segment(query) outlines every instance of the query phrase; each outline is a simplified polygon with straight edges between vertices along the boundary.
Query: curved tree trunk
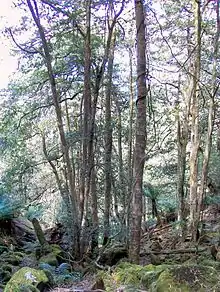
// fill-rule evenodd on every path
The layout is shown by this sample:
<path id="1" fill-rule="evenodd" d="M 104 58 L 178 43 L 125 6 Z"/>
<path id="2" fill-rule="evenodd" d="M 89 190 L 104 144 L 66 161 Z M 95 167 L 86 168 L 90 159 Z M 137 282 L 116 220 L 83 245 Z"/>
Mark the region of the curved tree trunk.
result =
<path id="1" fill-rule="evenodd" d="M 36 1 L 34 0 L 27 0 L 27 4 L 28 6 L 34 21 L 38 29 L 39 35 L 42 43 L 44 55 L 44 59 L 49 79 L 52 96 L 53 101 L 56 114 L 57 124 L 61 143 L 61 147 L 63 155 L 64 163 L 66 170 L 67 177 L 70 196 L 71 204 L 73 215 L 74 220 L 73 225 L 73 255 L 77 258 L 80 254 L 80 233 L 79 218 L 78 205 L 75 187 L 75 179 L 73 171 L 71 164 L 71 160 L 70 158 L 68 145 L 66 139 L 63 123 L 61 107 L 59 102 L 60 98 L 57 88 L 55 77 L 52 66 L 52 58 L 49 49 L 48 43 L 46 39 L 44 28 L 41 24 Z"/>

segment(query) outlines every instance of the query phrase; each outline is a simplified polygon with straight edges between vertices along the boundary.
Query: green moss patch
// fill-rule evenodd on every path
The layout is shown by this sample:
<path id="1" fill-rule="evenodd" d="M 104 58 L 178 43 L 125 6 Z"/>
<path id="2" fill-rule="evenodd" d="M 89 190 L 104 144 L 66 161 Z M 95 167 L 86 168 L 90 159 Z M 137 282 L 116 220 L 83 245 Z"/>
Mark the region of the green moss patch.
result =
<path id="1" fill-rule="evenodd" d="M 195 265 L 161 265 L 155 266 L 153 265 L 141 266 L 128 263 L 122 263 L 117 266 L 113 272 L 101 272 L 100 275 L 105 283 L 106 291 L 111 292 L 116 291 L 119 287 L 123 287 L 124 291 L 139 291 L 139 289 L 146 289 L 150 292 L 195 292 L 220 291 L 220 283 L 218 280 L 218 271 L 209 266 Z"/>
<path id="2" fill-rule="evenodd" d="M 55 257 L 54 253 L 50 253 L 48 254 L 43 256 L 39 259 L 39 263 L 44 263 L 48 264 L 52 266 L 57 266 L 58 264 L 58 262 L 56 256 Z"/>
<path id="3" fill-rule="evenodd" d="M 23 286 L 33 286 L 31 291 L 38 291 L 37 287 L 41 284 L 46 284 L 48 283 L 48 279 L 44 271 L 34 269 L 27 267 L 23 267 L 16 272 L 9 281 L 5 287 L 4 292 L 20 292 L 24 289 Z M 35 289 L 35 290 L 32 289 L 36 288 Z"/>

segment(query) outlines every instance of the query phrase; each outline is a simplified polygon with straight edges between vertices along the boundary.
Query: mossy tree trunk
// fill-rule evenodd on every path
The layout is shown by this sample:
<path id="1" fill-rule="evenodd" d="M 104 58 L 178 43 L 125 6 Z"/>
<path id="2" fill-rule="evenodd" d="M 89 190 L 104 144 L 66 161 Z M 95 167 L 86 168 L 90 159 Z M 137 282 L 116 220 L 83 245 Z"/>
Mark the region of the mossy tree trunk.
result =
<path id="1" fill-rule="evenodd" d="M 39 222 L 37 218 L 33 218 L 31 221 L 33 225 L 36 236 L 40 244 L 43 249 L 47 249 L 49 246 L 48 242 L 47 242 L 43 231 Z"/>

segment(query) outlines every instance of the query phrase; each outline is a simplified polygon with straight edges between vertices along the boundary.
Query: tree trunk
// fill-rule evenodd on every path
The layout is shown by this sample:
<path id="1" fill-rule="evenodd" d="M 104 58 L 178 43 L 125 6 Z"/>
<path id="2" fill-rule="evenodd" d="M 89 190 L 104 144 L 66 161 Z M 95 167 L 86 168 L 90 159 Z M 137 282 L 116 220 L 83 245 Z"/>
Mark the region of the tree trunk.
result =
<path id="1" fill-rule="evenodd" d="M 46 250 L 49 250 L 49 246 L 48 242 L 47 242 L 42 229 L 39 222 L 36 218 L 33 218 L 31 221 L 34 228 L 35 233 L 38 240 L 42 248 Z"/>
<path id="2" fill-rule="evenodd" d="M 200 212 L 200 207 L 199 203 L 200 199 L 198 197 L 198 154 L 200 142 L 199 131 L 199 93 L 200 95 L 199 88 L 200 73 L 201 51 L 201 20 L 200 1 L 193 0 L 194 12 L 195 34 L 195 54 L 193 68 L 193 90 L 191 110 L 192 119 L 191 134 L 191 142 L 190 165 L 190 227 L 193 241 L 197 241 L 197 231 L 199 222 Z"/>
<path id="3" fill-rule="evenodd" d="M 143 180 L 143 173 L 145 161 L 146 135 L 146 98 L 147 94 L 146 81 L 146 77 L 147 73 L 146 68 L 146 50 L 145 29 L 145 25 L 144 8 L 143 1 L 135 0 L 135 14 L 136 18 L 137 40 L 137 98 L 136 105 L 137 109 L 136 122 L 135 136 L 134 159 L 134 170 L 133 177 L 134 175 L 132 194 L 133 195 L 132 202 L 131 236 L 129 250 L 129 256 L 132 261 L 139 264 L 140 243 L 141 231 L 142 205 L 142 200 L 143 192 L 142 188 Z"/>
<path id="4" fill-rule="evenodd" d="M 99 228 L 98 208 L 98 205 L 96 191 L 96 177 L 95 168 L 92 169 L 91 178 L 91 209 L 92 225 L 92 229 L 91 248 L 91 252 L 93 253 L 98 246 Z"/>
<path id="5" fill-rule="evenodd" d="M 44 55 L 45 62 L 49 79 L 53 102 L 55 108 L 57 123 L 58 128 L 60 137 L 61 145 L 63 156 L 64 164 L 66 168 L 68 183 L 69 190 L 71 199 L 71 203 L 72 211 L 74 215 L 73 230 L 73 256 L 78 257 L 80 253 L 80 233 L 78 205 L 76 193 L 75 188 L 75 180 L 73 172 L 71 165 L 71 161 L 69 153 L 68 145 L 66 139 L 63 123 L 62 113 L 59 101 L 60 97 L 57 88 L 55 77 L 52 66 L 52 59 L 50 53 L 48 44 L 43 27 L 41 24 L 38 12 L 37 4 L 35 0 L 31 1 L 32 0 L 27 0 L 27 4 L 32 15 L 34 21 L 38 29 L 39 35 L 42 43 Z M 32 3 L 33 1 L 34 7 L 33 7 Z"/>
<path id="6" fill-rule="evenodd" d="M 88 159 L 89 161 L 88 155 L 89 149 L 89 126 L 91 122 L 92 118 L 91 99 L 91 39 L 91 9 L 91 0 L 86 1 L 86 27 L 85 44 L 84 49 L 85 47 L 84 55 L 85 53 L 84 62 L 84 87 L 83 102 L 84 108 L 83 115 L 84 113 L 83 124 L 83 143 L 82 157 L 81 179 L 80 202 L 80 222 L 82 222 L 84 212 L 86 213 L 85 206 L 85 200 L 88 201 L 88 198 L 85 198 L 86 194 L 88 197 L 89 193 L 88 187 L 90 189 L 90 178 L 91 172 L 90 174 Z"/>
<path id="7" fill-rule="evenodd" d="M 211 94 L 209 94 L 210 99 L 209 100 L 208 124 L 207 129 L 207 134 L 205 144 L 205 148 L 204 152 L 202 170 L 201 179 L 201 183 L 199 196 L 200 200 L 200 205 L 201 205 L 204 198 L 204 195 L 206 188 L 207 183 L 208 167 L 210 157 L 210 153 L 212 144 L 212 137 L 214 118 L 215 120 L 214 102 L 215 96 L 218 88 L 217 81 L 217 69 L 218 55 L 219 47 L 220 25 L 220 17 L 219 12 L 220 4 L 220 0 L 217 0 L 216 7 L 216 32 L 213 47 L 214 48 L 213 53 L 213 59 L 212 80 L 212 90 Z"/>
<path id="8" fill-rule="evenodd" d="M 112 177 L 112 168 L 111 164 L 112 148 L 112 128 L 111 105 L 112 83 L 114 56 L 116 35 L 114 33 L 110 50 L 107 71 L 107 84 L 105 100 L 105 198 L 104 221 L 104 230 L 103 245 L 106 245 L 109 239 L 110 233 L 110 222 L 109 222 L 111 206 L 112 198 L 111 192 L 112 182 L 111 175 Z"/>
<path id="9" fill-rule="evenodd" d="M 130 215 L 131 209 L 130 209 L 132 197 L 132 193 L 133 175 L 133 128 L 134 108 L 134 98 L 133 77 L 133 62 L 132 64 L 133 54 L 132 49 L 129 49 L 129 62 L 130 74 L 129 75 L 130 91 L 129 114 L 129 128 L 128 149 L 128 180 L 127 197 L 126 206 L 127 204 L 126 211 L 126 220 L 127 228 L 129 231 L 130 227 Z"/>

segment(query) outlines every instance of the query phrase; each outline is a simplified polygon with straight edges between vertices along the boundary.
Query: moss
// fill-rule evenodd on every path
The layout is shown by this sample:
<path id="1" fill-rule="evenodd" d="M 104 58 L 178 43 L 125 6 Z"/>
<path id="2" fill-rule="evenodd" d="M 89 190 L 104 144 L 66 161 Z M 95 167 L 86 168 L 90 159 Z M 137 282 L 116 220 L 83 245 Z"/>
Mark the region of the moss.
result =
<path id="1" fill-rule="evenodd" d="M 201 261 L 200 264 L 204 266 L 212 267 L 218 271 L 220 271 L 220 262 L 209 259 L 205 259 Z"/>
<path id="2" fill-rule="evenodd" d="M 164 270 L 160 275 L 156 283 L 152 283 L 151 291 L 154 292 L 188 292 L 190 291 L 185 284 L 179 284 L 175 282 L 173 278 L 171 273 L 167 270 Z"/>
<path id="3" fill-rule="evenodd" d="M 22 292 L 22 285 L 32 285 L 36 288 L 40 283 L 44 283 L 44 284 L 48 283 L 48 279 L 44 272 L 44 271 L 34 269 L 26 267 L 22 267 L 24 268 L 19 269 L 12 277 L 7 284 L 4 290 L 4 292 Z M 39 291 L 37 290 L 35 289 L 35 291 Z M 33 290 L 28 290 L 31 291 Z"/>
<path id="4" fill-rule="evenodd" d="M 51 244 L 50 247 L 51 251 L 54 255 L 58 261 L 58 262 L 62 262 L 63 256 L 64 258 L 64 253 L 60 246 L 56 244 Z"/>
<path id="5" fill-rule="evenodd" d="M 55 257 L 54 253 L 49 253 L 49 254 L 42 256 L 39 260 L 40 263 L 46 263 L 53 266 L 57 266 L 58 264 L 58 262 L 56 256 Z"/>
<path id="6" fill-rule="evenodd" d="M 114 291 L 123 285 L 127 287 L 126 289 L 130 289 L 137 292 L 137 289 L 142 287 L 147 288 L 159 277 L 160 273 L 169 266 L 165 265 L 155 266 L 151 264 L 143 267 L 143 266 L 133 264 L 124 262 L 119 264 L 116 268 L 113 273 L 103 272 L 100 275 L 104 281 L 106 289 L 106 291 Z"/>
<path id="7" fill-rule="evenodd" d="M 60 246 L 56 244 L 51 244 L 50 246 L 52 253 L 56 256 L 57 256 L 63 253 L 63 252 Z"/>
<path id="8" fill-rule="evenodd" d="M 152 292 L 197 292 L 220 291 L 220 282 L 218 282 L 218 272 L 213 267 L 205 265 L 198 265 L 194 264 L 188 265 L 163 265 L 155 266 L 153 265 L 141 266 L 123 262 L 118 265 L 113 272 L 100 272 L 99 276 L 103 279 L 107 292 L 112 292 L 123 286 L 123 291 L 140 291 L 137 289 L 146 289 Z"/>
<path id="9" fill-rule="evenodd" d="M 19 252 L 8 252 L 10 253 L 6 253 L 2 255 L 1 259 L 5 262 L 14 266 L 18 266 L 21 262 L 23 258 L 24 254 Z"/>
<path id="10" fill-rule="evenodd" d="M 169 268 L 161 273 L 158 279 L 151 287 L 151 292 L 164 292 L 168 291 L 173 292 L 188 292 L 195 291 L 199 292 L 212 291 L 220 291 L 218 285 L 218 274 L 216 270 L 211 267 L 196 265 L 176 265 L 171 268 Z"/>
<path id="11" fill-rule="evenodd" d="M 18 292 L 40 292 L 40 290 L 33 285 L 29 284 L 22 284 L 20 287 L 20 291 Z"/>

